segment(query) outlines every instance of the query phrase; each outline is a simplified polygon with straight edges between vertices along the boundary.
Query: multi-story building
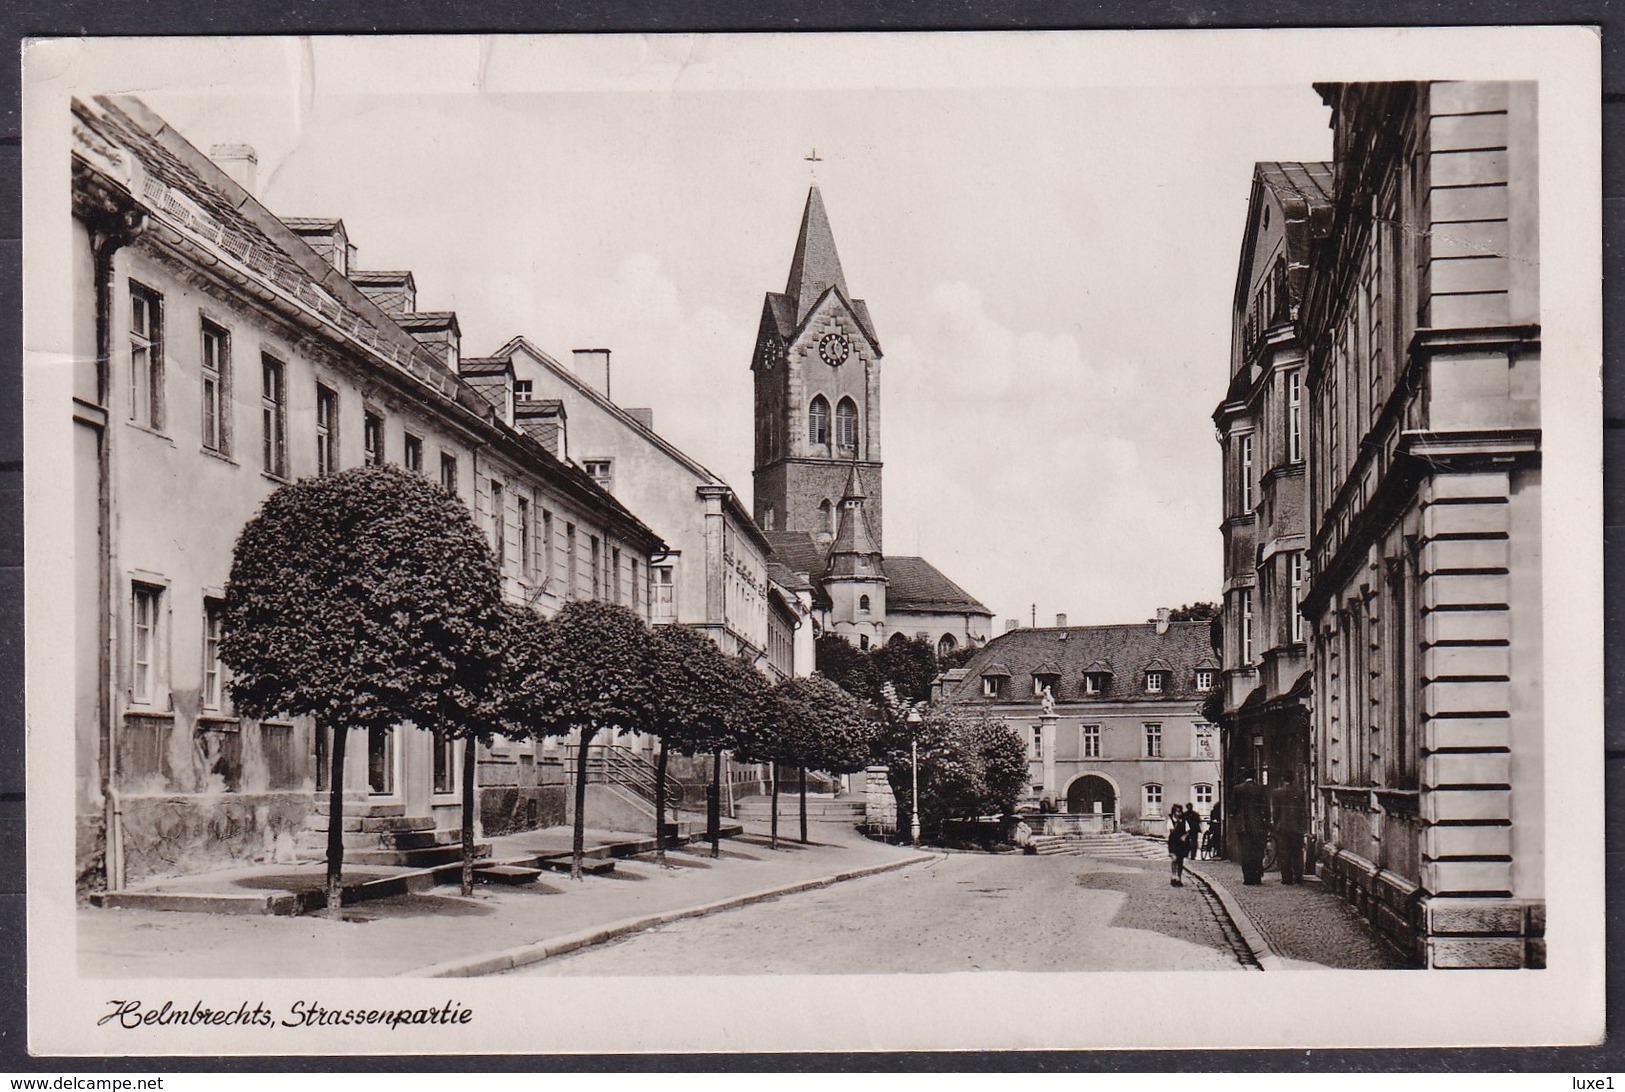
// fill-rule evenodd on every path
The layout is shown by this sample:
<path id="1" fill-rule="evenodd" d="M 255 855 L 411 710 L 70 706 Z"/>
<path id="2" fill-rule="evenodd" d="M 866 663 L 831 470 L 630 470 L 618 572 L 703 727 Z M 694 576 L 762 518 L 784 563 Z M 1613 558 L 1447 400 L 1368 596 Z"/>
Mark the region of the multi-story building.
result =
<path id="1" fill-rule="evenodd" d="M 273 489 L 298 478 L 386 460 L 423 474 L 462 498 L 490 537 L 509 599 L 548 611 L 570 598 L 610 598 L 646 614 L 651 605 L 650 565 L 665 545 L 592 477 L 504 418 L 460 376 L 455 315 L 417 312 L 411 275 L 354 272 L 355 251 L 340 220 L 280 220 L 255 199 L 245 148 L 222 149 L 223 169 L 134 99 L 96 98 L 73 106 L 73 293 L 71 328 L 34 331 L 74 367 L 75 662 L 79 872 L 82 885 L 120 887 L 148 877 L 256 858 L 284 860 L 321 843 L 329 726 L 304 718 L 255 723 L 235 716 L 220 655 L 221 601 L 238 532 Z M 349 748 L 346 815 L 371 821 L 387 854 L 390 834 L 438 831 L 449 844 L 459 828 L 460 748 L 405 726 Z M 481 752 L 479 815 L 489 833 L 562 819 L 563 791 L 547 784 L 532 744 L 500 743 Z"/>
<path id="2" fill-rule="evenodd" d="M 1535 84 L 1439 82 L 1320 85 L 1332 115 L 1335 169 L 1330 225 L 1312 247 L 1298 331 L 1307 356 L 1310 577 L 1301 608 L 1310 626 L 1316 778 L 1314 825 L 1321 873 L 1381 929 L 1430 966 L 1478 967 L 1544 965 L 1544 931 L 1540 359 L 1536 98 Z"/>
<path id="3" fill-rule="evenodd" d="M 881 347 L 866 303 L 850 296 L 821 195 L 815 186 L 809 190 L 785 291 L 766 293 L 752 363 L 755 412 L 754 513 L 780 562 L 813 585 L 816 626 L 865 648 L 896 638 L 924 637 L 944 654 L 988 640 L 992 612 L 922 557 L 884 556 L 880 397 Z"/>
<path id="4" fill-rule="evenodd" d="M 1017 628 L 991 640 L 963 667 L 939 678 L 937 698 L 1000 718 L 1027 741 L 1031 782 L 1023 804 L 1069 817 L 1063 825 L 1069 830 L 1165 834 L 1165 813 L 1174 805 L 1192 805 L 1205 816 L 1216 803 L 1220 770 L 1215 727 L 1199 712 L 1207 695 L 1219 685 L 1219 666 L 1212 652 L 1209 621 L 1171 622 L 1165 609 L 1156 621 L 1129 625 L 1069 626 L 1059 617 L 1055 628 Z"/>
<path id="5" fill-rule="evenodd" d="M 1330 227 L 1332 164 L 1268 162 L 1255 167 L 1233 305 L 1229 388 L 1213 416 L 1222 450 L 1224 565 L 1222 628 L 1222 745 L 1226 789 L 1250 777 L 1268 785 L 1272 776 L 1290 770 L 1300 787 L 1309 783 L 1311 747 L 1307 626 L 1298 606 L 1307 584 L 1307 515 L 1304 508 L 1308 412 L 1304 357 L 1296 326 L 1312 243 Z"/>

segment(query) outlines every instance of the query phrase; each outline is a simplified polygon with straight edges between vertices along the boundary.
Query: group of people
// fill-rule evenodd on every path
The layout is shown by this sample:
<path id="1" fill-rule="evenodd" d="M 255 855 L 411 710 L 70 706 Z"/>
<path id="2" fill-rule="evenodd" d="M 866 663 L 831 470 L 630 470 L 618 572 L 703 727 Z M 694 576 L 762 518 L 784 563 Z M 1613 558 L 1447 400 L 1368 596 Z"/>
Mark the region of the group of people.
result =
<path id="1" fill-rule="evenodd" d="M 1228 796 L 1245 886 L 1261 884 L 1269 838 L 1273 835 L 1283 885 L 1301 884 L 1304 852 L 1305 808 L 1291 771 L 1281 771 L 1276 785 L 1267 791 L 1251 776 L 1234 788 Z M 1167 844 L 1171 859 L 1171 886 L 1183 887 L 1184 860 L 1196 856 L 1201 835 L 1202 817 L 1190 804 L 1174 806 L 1168 818 Z M 1217 857 L 1220 840 L 1217 808 L 1210 818 L 1206 849 Z"/>

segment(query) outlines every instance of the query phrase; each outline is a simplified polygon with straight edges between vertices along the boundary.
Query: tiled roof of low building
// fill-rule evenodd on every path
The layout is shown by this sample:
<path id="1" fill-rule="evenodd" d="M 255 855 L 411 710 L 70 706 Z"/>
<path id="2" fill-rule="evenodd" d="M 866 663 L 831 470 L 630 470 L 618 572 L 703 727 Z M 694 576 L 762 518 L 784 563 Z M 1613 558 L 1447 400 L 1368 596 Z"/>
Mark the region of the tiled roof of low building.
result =
<path id="1" fill-rule="evenodd" d="M 1203 700 L 1205 693 L 1196 689 L 1197 665 L 1212 657 L 1210 621 L 1169 622 L 1165 633 L 1158 634 L 1156 623 L 1016 629 L 993 638 L 965 665 L 966 677 L 948 688 L 946 698 L 951 701 L 983 701 L 980 676 L 1008 672 L 1017 682 L 1058 669 L 1059 685 L 1051 685 L 1057 702 Z M 1084 696 L 1084 674 L 1101 670 L 1102 663 L 1116 667 L 1102 694 Z M 1168 671 L 1160 693 L 1146 695 L 1143 675 L 1147 669 Z M 1027 687 L 1019 685 L 998 701 L 1040 701 Z"/>
<path id="2" fill-rule="evenodd" d="M 991 617 L 992 612 L 981 603 L 930 563 L 922 558 L 907 556 L 885 556 L 884 568 L 888 583 L 887 590 L 888 612 L 913 610 L 979 614 Z"/>

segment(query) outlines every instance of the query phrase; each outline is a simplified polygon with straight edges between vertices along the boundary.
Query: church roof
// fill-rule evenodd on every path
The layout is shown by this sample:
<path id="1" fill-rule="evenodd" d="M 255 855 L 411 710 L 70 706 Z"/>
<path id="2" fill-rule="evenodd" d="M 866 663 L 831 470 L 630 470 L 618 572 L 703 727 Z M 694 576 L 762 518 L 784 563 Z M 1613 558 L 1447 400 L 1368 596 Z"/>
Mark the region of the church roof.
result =
<path id="1" fill-rule="evenodd" d="M 991 617 L 991 611 L 929 562 L 920 557 L 888 556 L 883 560 L 887 581 L 887 614 L 915 611 L 930 611 L 979 614 Z"/>
<path id="2" fill-rule="evenodd" d="M 879 350 L 871 316 L 864 301 L 851 299 L 820 192 L 816 185 L 810 188 L 784 294 L 767 293 L 767 305 L 779 334 L 787 340 L 792 339 L 827 292 L 835 291 L 852 312 L 869 341 Z"/>
<path id="3" fill-rule="evenodd" d="M 1159 635 L 1156 623 L 1016 629 L 1002 634 L 987 643 L 965 666 L 965 677 L 946 692 L 950 701 L 983 701 L 979 676 L 1007 672 L 1017 680 L 1036 675 L 1059 675 L 1058 685 L 1051 684 L 1057 702 L 1202 701 L 1207 695 L 1195 689 L 1197 666 L 1212 656 L 1209 621 L 1173 622 Z M 1110 678 L 1100 695 L 1085 695 L 1085 672 L 1096 672 L 1115 663 L 1120 673 Z M 1145 694 L 1142 672 L 1151 667 L 1170 672 L 1160 693 Z M 1009 695 L 1000 696 L 1000 702 L 1039 700 L 1037 696 L 1027 699 L 1025 688 L 1019 686 Z"/>

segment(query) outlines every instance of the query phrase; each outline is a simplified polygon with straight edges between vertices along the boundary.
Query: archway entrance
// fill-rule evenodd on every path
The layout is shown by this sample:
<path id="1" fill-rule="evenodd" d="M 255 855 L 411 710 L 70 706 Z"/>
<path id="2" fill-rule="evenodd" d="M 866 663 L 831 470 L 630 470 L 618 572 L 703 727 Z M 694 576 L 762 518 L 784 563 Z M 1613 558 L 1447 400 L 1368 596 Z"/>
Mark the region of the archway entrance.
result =
<path id="1" fill-rule="evenodd" d="M 1104 832 L 1116 831 L 1116 793 L 1111 783 L 1102 776 L 1087 774 L 1072 782 L 1067 791 L 1067 812 L 1085 817 L 1084 821 L 1089 828 Z"/>

